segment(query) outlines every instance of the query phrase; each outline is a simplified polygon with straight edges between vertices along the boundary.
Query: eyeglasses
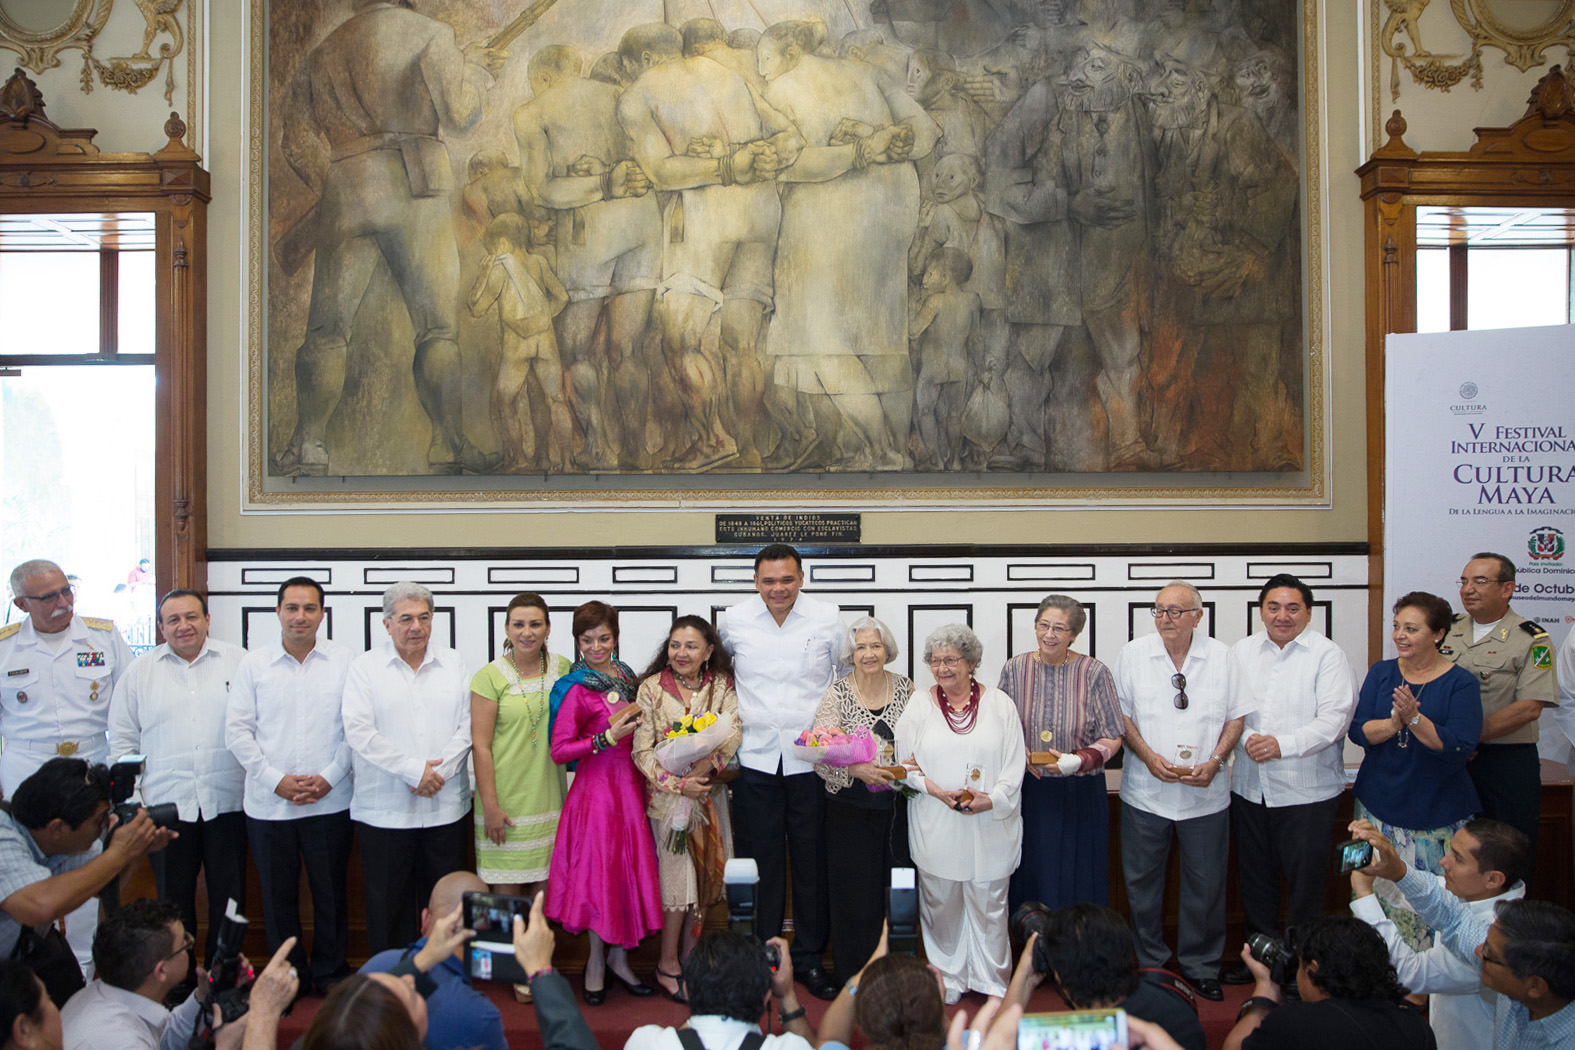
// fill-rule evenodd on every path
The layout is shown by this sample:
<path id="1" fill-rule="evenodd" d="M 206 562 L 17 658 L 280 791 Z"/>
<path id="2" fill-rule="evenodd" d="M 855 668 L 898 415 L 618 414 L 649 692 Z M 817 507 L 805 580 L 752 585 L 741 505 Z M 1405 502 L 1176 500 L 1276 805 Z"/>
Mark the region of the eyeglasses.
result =
<path id="1" fill-rule="evenodd" d="M 1188 708 L 1189 700 L 1185 690 L 1187 682 L 1184 674 L 1177 672 L 1171 678 L 1171 685 L 1179 691 L 1173 701 L 1174 707 L 1178 710 L 1184 710 Z"/>
<path id="2" fill-rule="evenodd" d="M 1510 582 L 1505 580 L 1478 576 L 1469 578 L 1462 577 L 1458 580 L 1458 584 L 1461 588 L 1469 584 L 1478 587 L 1483 587 L 1501 583 Z"/>
<path id="3" fill-rule="evenodd" d="M 1480 947 L 1480 958 L 1484 964 L 1491 964 L 1499 966 L 1508 967 L 1507 961 L 1493 953 L 1484 940 Z"/>
<path id="4" fill-rule="evenodd" d="M 1201 607 L 1191 608 L 1165 607 L 1155 606 L 1150 609 L 1153 619 L 1167 619 L 1175 621 L 1190 613 L 1201 611 Z"/>
<path id="5" fill-rule="evenodd" d="M 74 593 L 73 588 L 69 583 L 57 590 L 38 595 L 21 595 L 25 600 L 42 602 L 52 604 L 62 598 L 70 598 Z"/>
<path id="6" fill-rule="evenodd" d="M 1057 635 L 1070 635 L 1072 632 L 1071 628 L 1065 625 L 1057 624 L 1052 624 L 1036 623 L 1035 628 L 1042 633 Z"/>
<path id="7" fill-rule="evenodd" d="M 187 931 L 180 947 L 165 957 L 166 960 L 175 958 L 188 952 L 193 948 L 195 941 L 194 935 L 189 931 Z"/>
<path id="8" fill-rule="evenodd" d="M 932 656 L 928 661 L 929 665 L 933 667 L 954 668 L 965 662 L 962 658 L 954 656 L 950 657 L 944 657 Z"/>

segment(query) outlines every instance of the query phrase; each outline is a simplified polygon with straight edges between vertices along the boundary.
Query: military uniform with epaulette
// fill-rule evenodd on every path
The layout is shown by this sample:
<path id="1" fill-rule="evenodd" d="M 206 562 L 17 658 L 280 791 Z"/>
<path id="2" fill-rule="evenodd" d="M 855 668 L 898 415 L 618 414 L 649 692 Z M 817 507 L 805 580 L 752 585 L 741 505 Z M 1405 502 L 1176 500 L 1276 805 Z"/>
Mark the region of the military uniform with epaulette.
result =
<path id="1" fill-rule="evenodd" d="M 74 615 L 65 631 L 53 636 L 38 633 L 29 618 L 0 629 L 0 736 L 4 736 L 4 751 L 0 753 L 0 788 L 7 797 L 48 759 L 58 756 L 82 758 L 90 762 L 108 761 L 107 718 L 115 683 L 132 663 L 132 653 L 112 620 Z M 66 642 L 58 651 L 49 643 L 59 638 Z"/>
<path id="2" fill-rule="evenodd" d="M 1440 648 L 1443 654 L 1478 678 L 1485 719 L 1517 700 L 1534 700 L 1550 706 L 1559 702 L 1554 669 L 1554 646 L 1544 629 L 1509 609 L 1482 640 L 1473 643 L 1474 623 L 1468 614 L 1457 615 Z M 1467 767 L 1482 803 L 1482 814 L 1515 826 L 1529 836 L 1534 861 L 1541 798 L 1540 763 L 1537 751 L 1538 722 L 1534 720 L 1508 733 L 1481 743 Z"/>

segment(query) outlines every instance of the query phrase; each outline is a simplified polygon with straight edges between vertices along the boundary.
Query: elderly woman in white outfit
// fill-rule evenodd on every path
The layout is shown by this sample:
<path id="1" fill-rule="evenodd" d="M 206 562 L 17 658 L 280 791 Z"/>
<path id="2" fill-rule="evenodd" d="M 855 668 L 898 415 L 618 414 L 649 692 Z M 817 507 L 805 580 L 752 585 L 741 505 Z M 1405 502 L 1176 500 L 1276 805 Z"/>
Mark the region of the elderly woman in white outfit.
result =
<path id="1" fill-rule="evenodd" d="M 1012 962 L 1008 934 L 1008 886 L 1020 858 L 1022 839 L 1020 792 L 1027 759 L 1021 722 L 1010 696 L 973 679 L 983 647 L 970 628 L 956 623 L 936 629 L 925 642 L 923 656 L 937 684 L 925 695 L 912 698 L 896 729 L 897 754 L 913 758 L 919 768 L 918 783 L 926 793 L 909 802 L 910 848 L 918 872 L 920 913 L 927 959 L 943 974 L 946 1003 L 955 1004 L 966 990 L 999 997 L 1006 992 Z"/>

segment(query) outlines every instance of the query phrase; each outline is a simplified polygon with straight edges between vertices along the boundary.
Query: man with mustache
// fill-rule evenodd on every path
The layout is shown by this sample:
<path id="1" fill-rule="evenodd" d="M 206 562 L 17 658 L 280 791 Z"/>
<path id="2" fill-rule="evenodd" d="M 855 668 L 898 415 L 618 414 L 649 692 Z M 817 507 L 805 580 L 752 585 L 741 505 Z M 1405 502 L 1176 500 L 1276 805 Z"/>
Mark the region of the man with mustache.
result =
<path id="1" fill-rule="evenodd" d="M 27 614 L 27 619 L 0 629 L 0 734 L 6 743 L 0 755 L 0 792 L 8 797 L 47 760 L 57 756 L 78 757 L 92 764 L 108 762 L 107 719 L 113 689 L 134 658 L 112 620 L 80 617 L 74 614 L 74 591 L 62 569 L 52 561 L 37 559 L 23 562 L 12 571 L 9 582 L 15 606 Z M 67 937 L 85 972 L 91 974 L 91 943 L 99 906 L 94 899 L 67 916 Z"/>

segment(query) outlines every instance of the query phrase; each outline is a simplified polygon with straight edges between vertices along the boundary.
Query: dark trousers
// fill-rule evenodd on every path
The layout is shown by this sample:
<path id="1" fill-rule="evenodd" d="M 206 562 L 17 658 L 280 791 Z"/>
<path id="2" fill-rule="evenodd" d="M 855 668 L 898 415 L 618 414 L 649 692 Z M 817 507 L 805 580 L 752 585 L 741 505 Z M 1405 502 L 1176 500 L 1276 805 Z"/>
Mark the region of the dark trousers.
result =
<path id="1" fill-rule="evenodd" d="M 1283 933 L 1280 917 L 1282 874 L 1288 890 L 1286 926 L 1293 926 L 1323 914 L 1325 878 L 1330 871 L 1333 828 L 1340 797 L 1305 804 L 1271 807 L 1232 793 L 1230 812 L 1236 842 L 1238 874 L 1246 934 L 1263 933 L 1277 938 Z"/>
<path id="2" fill-rule="evenodd" d="M 793 775 L 767 774 L 745 767 L 732 789 L 735 854 L 757 860 L 760 879 L 756 893 L 758 921 L 755 934 L 762 940 L 781 935 L 784 922 L 788 867 L 791 862 L 794 932 L 790 956 L 796 973 L 823 966 L 829 926 L 824 828 L 825 784 L 814 772 Z"/>
<path id="3" fill-rule="evenodd" d="M 204 966 L 211 964 L 229 898 L 233 898 L 242 909 L 246 901 L 245 882 L 247 858 L 247 839 L 244 813 L 234 812 L 192 822 L 177 821 L 173 828 L 179 834 L 163 849 L 147 855 L 154 871 L 158 898 L 173 901 L 180 910 L 182 921 L 188 931 L 193 933 L 197 930 L 196 891 L 199 869 L 203 874 L 208 901 L 206 938 L 204 944 Z"/>
<path id="4" fill-rule="evenodd" d="M 466 842 L 472 823 L 469 813 L 451 824 L 422 828 L 380 828 L 358 821 L 354 823 L 361 853 L 368 946 L 370 953 L 405 947 L 419 936 L 419 911 L 425 907 L 434 884 L 442 877 L 464 867 Z"/>
<path id="5" fill-rule="evenodd" d="M 1121 808 L 1121 856 L 1137 958 L 1140 967 L 1164 967 L 1171 953 L 1164 939 L 1164 900 L 1167 863 L 1173 835 L 1180 848 L 1180 883 L 1177 957 L 1183 977 L 1217 979 L 1225 938 L 1225 901 L 1229 822 L 1228 811 L 1178 821 L 1174 821 L 1124 803 Z"/>
<path id="6" fill-rule="evenodd" d="M 826 851 L 827 884 L 837 889 L 829 895 L 829 917 L 836 956 L 843 968 L 850 973 L 870 958 L 877 946 L 888 909 L 887 897 L 892 867 L 913 867 L 909 852 L 906 801 L 898 796 L 890 809 L 867 808 L 831 798 L 826 801 L 825 824 L 827 842 L 834 845 Z"/>
<path id="7" fill-rule="evenodd" d="M 1504 744 L 1485 743 L 1479 745 L 1475 756 L 1466 767 L 1479 796 L 1482 815 L 1511 825 L 1526 834 L 1529 844 L 1528 888 L 1531 881 L 1529 876 L 1535 868 L 1537 837 L 1541 798 L 1540 763 L 1536 743 Z"/>
<path id="8" fill-rule="evenodd" d="M 305 983 L 308 975 L 320 987 L 347 974 L 346 956 L 348 929 L 348 905 L 346 880 L 353 830 L 347 810 L 337 813 L 286 820 L 247 819 L 248 836 L 259 875 L 266 940 L 270 954 L 291 936 L 298 939 L 290 958 Z M 310 963 L 303 943 L 299 899 L 299 880 L 303 861 L 312 902 L 313 934 Z"/>

